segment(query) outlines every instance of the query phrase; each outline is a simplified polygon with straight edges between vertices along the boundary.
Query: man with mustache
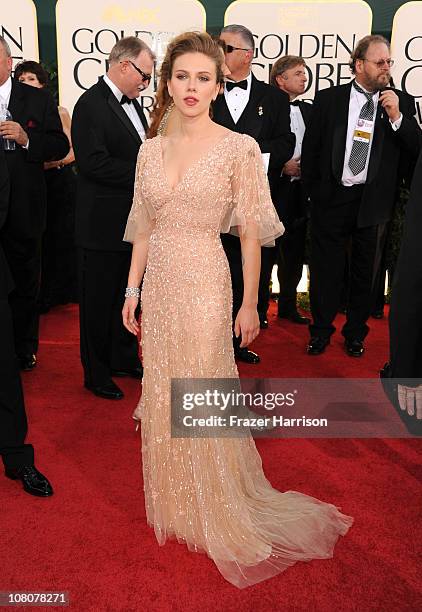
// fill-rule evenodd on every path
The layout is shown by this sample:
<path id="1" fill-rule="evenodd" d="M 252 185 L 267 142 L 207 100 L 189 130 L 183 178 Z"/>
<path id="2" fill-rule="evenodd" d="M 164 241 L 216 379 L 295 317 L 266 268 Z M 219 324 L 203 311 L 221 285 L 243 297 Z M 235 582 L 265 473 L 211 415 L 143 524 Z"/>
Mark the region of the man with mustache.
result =
<path id="1" fill-rule="evenodd" d="M 352 54 L 350 65 L 355 78 L 351 83 L 319 91 L 315 97 L 312 119 L 306 131 L 302 151 L 302 179 L 312 200 L 311 221 L 310 299 L 313 322 L 310 326 L 309 355 L 318 355 L 324 352 L 335 329 L 333 322 L 340 304 L 340 295 L 345 266 L 346 251 L 350 247 L 350 293 L 345 324 L 342 330 L 346 353 L 352 357 L 361 357 L 365 351 L 364 340 L 369 330 L 367 323 L 371 310 L 375 283 L 385 240 L 386 226 L 391 216 L 398 184 L 400 163 L 404 155 L 415 159 L 420 149 L 420 130 L 414 117 L 415 109 L 413 98 L 402 92 L 388 87 L 391 77 L 390 68 L 393 64 L 388 41 L 381 36 L 373 35 L 361 39 Z"/>

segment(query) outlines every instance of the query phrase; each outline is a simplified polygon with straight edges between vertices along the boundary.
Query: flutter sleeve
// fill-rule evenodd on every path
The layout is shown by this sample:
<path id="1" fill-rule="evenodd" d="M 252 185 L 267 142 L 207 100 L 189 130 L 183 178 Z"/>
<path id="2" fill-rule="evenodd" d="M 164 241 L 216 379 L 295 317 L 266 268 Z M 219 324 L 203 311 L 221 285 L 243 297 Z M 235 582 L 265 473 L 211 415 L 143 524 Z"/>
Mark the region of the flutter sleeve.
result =
<path id="1" fill-rule="evenodd" d="M 255 140 L 247 136 L 243 136 L 244 141 L 241 153 L 237 155 L 233 165 L 233 173 L 231 179 L 233 201 L 221 225 L 221 232 L 258 239 L 262 246 L 274 246 L 276 238 L 284 234 L 284 226 L 280 221 L 271 199 L 268 181 L 259 147 Z"/>
<path id="2" fill-rule="evenodd" d="M 155 225 L 156 212 L 153 206 L 142 194 L 142 186 L 144 178 L 145 165 L 147 161 L 147 155 L 148 143 L 151 141 L 146 141 L 140 148 L 138 155 L 135 176 L 134 195 L 131 209 L 129 214 L 123 239 L 124 241 L 134 243 L 150 235 Z"/>

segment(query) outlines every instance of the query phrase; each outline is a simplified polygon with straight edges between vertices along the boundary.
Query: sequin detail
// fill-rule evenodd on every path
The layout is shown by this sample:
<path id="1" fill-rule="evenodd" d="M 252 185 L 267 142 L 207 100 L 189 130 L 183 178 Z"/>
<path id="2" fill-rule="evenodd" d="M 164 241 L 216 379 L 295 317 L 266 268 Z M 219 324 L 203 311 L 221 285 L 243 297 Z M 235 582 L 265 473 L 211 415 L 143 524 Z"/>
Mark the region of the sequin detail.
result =
<path id="1" fill-rule="evenodd" d="M 190 167 L 174 190 L 167 183 L 162 160 L 160 135 L 142 145 L 138 159 L 134 199 L 124 238 L 133 242 L 146 234 L 150 235 L 148 261 L 142 291 L 142 342 L 144 373 L 142 396 L 136 414 L 142 419 L 142 452 L 146 515 L 161 545 L 171 536 L 186 543 L 190 550 L 207 552 L 226 579 L 240 588 L 259 582 L 284 570 L 297 561 L 331 557 L 336 539 L 346 532 L 353 521 L 334 506 L 294 491 L 280 492 L 272 488 L 265 476 L 253 439 L 171 439 L 170 434 L 170 381 L 172 377 L 231 378 L 238 376 L 232 345 L 232 297 L 229 267 L 220 240 L 221 230 L 258 238 L 262 244 L 272 244 L 283 229 L 271 202 L 268 184 L 257 143 L 248 136 L 231 133 Z"/>

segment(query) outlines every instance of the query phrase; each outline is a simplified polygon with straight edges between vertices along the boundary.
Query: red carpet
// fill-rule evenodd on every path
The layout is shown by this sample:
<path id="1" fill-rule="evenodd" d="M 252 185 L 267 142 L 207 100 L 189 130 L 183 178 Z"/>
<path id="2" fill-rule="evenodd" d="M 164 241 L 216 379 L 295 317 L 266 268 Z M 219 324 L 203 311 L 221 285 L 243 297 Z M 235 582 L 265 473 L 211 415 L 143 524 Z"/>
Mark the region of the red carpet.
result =
<path id="1" fill-rule="evenodd" d="M 301 491 L 337 505 L 356 519 L 348 535 L 339 541 L 333 559 L 299 564 L 277 577 L 242 591 L 226 583 L 207 556 L 189 553 L 183 545 L 172 542 L 160 548 L 145 521 L 141 483 L 139 440 L 130 417 L 139 394 L 137 381 L 121 380 L 126 396 L 120 403 L 97 399 L 82 388 L 78 349 L 77 308 L 64 306 L 43 317 L 38 368 L 24 377 L 31 440 L 36 447 L 37 466 L 51 479 L 56 493 L 51 499 L 36 499 L 24 493 L 16 483 L 0 477 L 2 568 L 0 574 L 0 590 L 69 591 L 71 610 L 90 611 L 268 611 L 411 611 L 422 609 L 422 589 L 417 555 L 421 548 L 421 483 L 420 440 L 262 440 L 258 443 L 267 475 L 275 488 Z M 327 353 L 317 358 L 305 355 L 307 328 L 276 320 L 272 313 L 268 330 L 263 331 L 255 346 L 263 357 L 261 366 L 241 367 L 243 376 L 375 377 L 387 354 L 387 321 L 372 321 L 365 358 L 356 361 L 343 354 L 340 335 L 336 335 Z"/>

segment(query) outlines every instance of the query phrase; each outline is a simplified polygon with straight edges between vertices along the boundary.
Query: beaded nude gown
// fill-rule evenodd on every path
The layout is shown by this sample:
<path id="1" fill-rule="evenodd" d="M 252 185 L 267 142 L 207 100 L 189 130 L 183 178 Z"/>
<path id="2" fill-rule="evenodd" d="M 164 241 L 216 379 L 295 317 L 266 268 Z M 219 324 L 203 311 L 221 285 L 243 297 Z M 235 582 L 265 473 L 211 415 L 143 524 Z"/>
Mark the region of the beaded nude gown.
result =
<path id="1" fill-rule="evenodd" d="M 170 438 L 170 378 L 238 378 L 232 346 L 232 299 L 229 267 L 220 240 L 220 232 L 243 233 L 260 239 L 261 244 L 270 244 L 284 231 L 272 204 L 258 144 L 249 136 L 230 132 L 191 166 L 174 189 L 169 186 L 163 164 L 161 135 L 142 144 L 138 159 L 134 198 L 124 239 L 133 243 L 143 235 L 150 234 L 148 258 L 142 292 L 142 346 L 144 369 L 142 396 L 135 414 L 141 418 L 143 471 L 147 521 L 154 529 L 160 545 L 170 536 L 186 543 L 190 550 L 206 552 L 226 579 L 241 589 L 277 574 L 298 561 L 330 558 L 339 535 L 344 535 L 353 521 L 332 505 L 294 491 L 280 492 L 272 488 L 263 472 L 260 458 L 252 438 Z"/>

